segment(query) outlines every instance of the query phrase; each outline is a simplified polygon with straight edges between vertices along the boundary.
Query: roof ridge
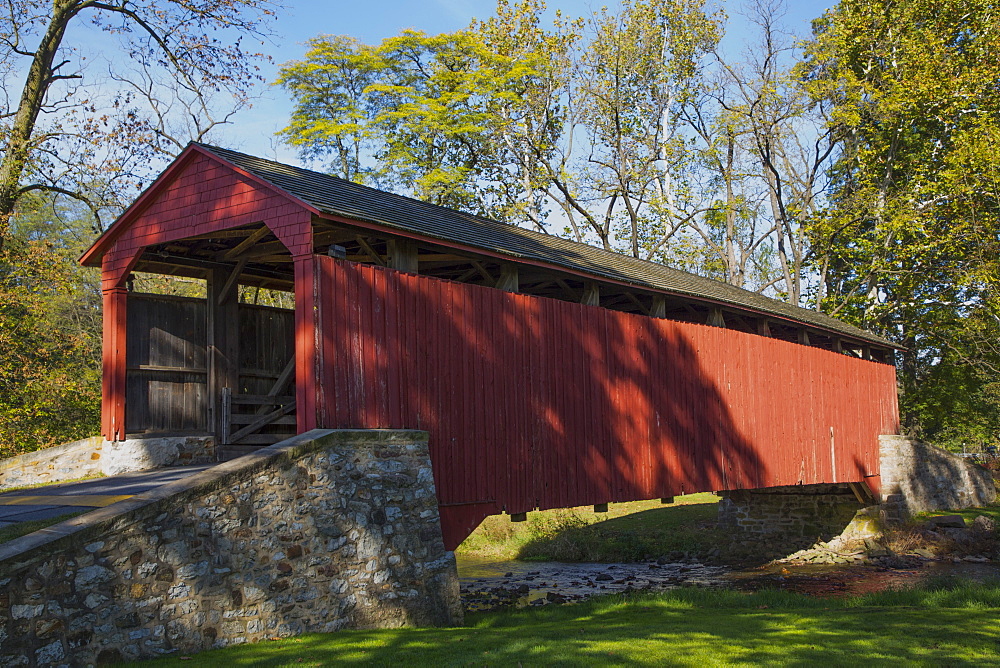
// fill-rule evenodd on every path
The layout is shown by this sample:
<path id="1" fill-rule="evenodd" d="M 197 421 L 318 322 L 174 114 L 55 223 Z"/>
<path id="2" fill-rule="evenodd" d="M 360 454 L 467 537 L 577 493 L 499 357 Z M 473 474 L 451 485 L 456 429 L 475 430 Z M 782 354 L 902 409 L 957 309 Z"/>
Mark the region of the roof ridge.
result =
<path id="1" fill-rule="evenodd" d="M 364 185 L 329 174 L 205 143 L 191 142 L 266 181 L 326 213 L 404 230 L 455 243 L 460 243 L 514 258 L 541 261 L 547 264 L 576 270 L 600 278 L 615 280 L 666 293 L 697 298 L 761 313 L 894 348 L 899 346 L 884 338 L 816 310 L 807 309 L 737 286 L 660 263 L 525 228 Z M 492 245 L 481 238 L 458 238 L 452 232 L 456 222 L 481 227 L 479 231 L 494 239 Z M 515 238 L 535 244 L 536 248 L 518 250 Z M 553 257 L 552 252 L 562 254 L 576 252 L 577 258 Z M 407 215 L 406 208 L 418 208 L 421 216 Z M 309 188 L 304 179 L 318 182 L 319 189 Z M 365 195 L 365 202 L 350 201 L 352 196 Z M 442 220 L 431 222 L 436 215 Z M 537 246 L 550 252 L 542 253 Z"/>

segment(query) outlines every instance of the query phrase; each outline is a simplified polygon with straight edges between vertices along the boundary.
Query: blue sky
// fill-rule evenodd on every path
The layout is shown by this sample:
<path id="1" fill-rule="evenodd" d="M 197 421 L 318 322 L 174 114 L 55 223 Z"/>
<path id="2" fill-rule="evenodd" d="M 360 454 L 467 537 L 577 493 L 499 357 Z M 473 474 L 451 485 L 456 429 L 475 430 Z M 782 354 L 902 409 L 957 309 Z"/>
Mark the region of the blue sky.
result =
<path id="1" fill-rule="evenodd" d="M 274 65 L 267 68 L 265 75 L 272 82 L 280 64 L 303 57 L 307 40 L 320 34 L 346 34 L 373 45 L 408 28 L 433 33 L 452 31 L 467 26 L 473 17 L 484 18 L 492 15 L 496 0 L 295 0 L 287 0 L 274 27 L 279 37 L 264 49 L 274 57 Z M 297 163 L 295 153 L 280 144 L 274 133 L 286 124 L 292 108 L 283 90 L 270 86 L 252 108 L 241 113 L 234 126 L 215 136 L 214 141 L 232 148 L 286 162 Z M 784 22 L 789 29 L 803 36 L 808 34 L 810 21 L 832 5 L 834 1 L 790 0 Z M 739 2 L 729 1 L 721 4 L 730 17 L 727 38 L 727 50 L 738 51 L 745 37 L 739 14 Z M 618 4 L 613 0 L 603 3 L 595 3 L 584 0 L 548 0 L 549 12 L 559 9 L 565 14 L 577 16 L 604 5 Z"/>

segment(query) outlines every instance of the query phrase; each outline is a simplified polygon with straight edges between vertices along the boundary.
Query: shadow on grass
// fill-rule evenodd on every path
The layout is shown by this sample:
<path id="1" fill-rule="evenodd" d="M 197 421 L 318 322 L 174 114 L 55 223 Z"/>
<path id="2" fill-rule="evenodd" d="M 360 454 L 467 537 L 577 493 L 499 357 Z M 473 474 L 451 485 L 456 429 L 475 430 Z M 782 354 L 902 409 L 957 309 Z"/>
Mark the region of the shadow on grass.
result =
<path id="1" fill-rule="evenodd" d="M 256 666 L 311 665 L 443 665 L 447 666 L 580 665 L 589 666 L 730 664 L 783 665 L 901 665 L 979 665 L 1000 661 L 998 610 L 1000 603 L 1000 585 L 961 585 L 911 592 L 888 592 L 842 601 L 815 599 L 776 590 L 751 594 L 688 589 L 657 595 L 595 599 L 578 605 L 469 616 L 469 627 L 445 629 L 407 629 L 376 631 L 348 631 L 299 638 L 200 654 L 197 665 Z"/>
<path id="2" fill-rule="evenodd" d="M 564 515 L 563 520 L 554 522 L 525 542 L 517 554 L 517 559 L 577 562 L 632 562 L 663 558 L 671 560 L 694 559 L 736 564 L 763 563 L 811 545 L 815 539 L 807 538 L 758 539 L 734 533 L 717 527 L 717 503 L 704 503 L 675 505 L 645 510 L 592 523 L 581 520 L 572 514 Z"/>
<path id="3" fill-rule="evenodd" d="M 717 505 L 712 503 L 692 505 L 675 506 L 646 510 L 589 524 L 568 514 L 561 522 L 554 522 L 547 531 L 530 539 L 520 550 L 517 557 L 521 559 L 542 559 L 573 562 L 630 562 L 653 558 L 709 553 L 722 534 L 713 526 L 717 515 Z"/>

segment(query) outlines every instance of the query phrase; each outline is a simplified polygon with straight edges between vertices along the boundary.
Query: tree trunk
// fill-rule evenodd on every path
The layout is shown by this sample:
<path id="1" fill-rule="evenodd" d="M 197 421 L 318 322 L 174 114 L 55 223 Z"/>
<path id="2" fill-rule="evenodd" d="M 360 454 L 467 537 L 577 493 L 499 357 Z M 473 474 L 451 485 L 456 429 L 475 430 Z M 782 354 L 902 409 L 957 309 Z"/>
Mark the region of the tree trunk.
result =
<path id="1" fill-rule="evenodd" d="M 36 50 L 23 87 L 17 111 L 10 129 L 0 167 L 0 251 L 8 237 L 10 220 L 21 192 L 20 182 L 27 165 L 32 147 L 35 125 L 58 66 L 53 67 L 54 60 L 63 39 L 68 22 L 81 9 L 76 0 L 63 1 L 55 0 L 48 27 Z"/>

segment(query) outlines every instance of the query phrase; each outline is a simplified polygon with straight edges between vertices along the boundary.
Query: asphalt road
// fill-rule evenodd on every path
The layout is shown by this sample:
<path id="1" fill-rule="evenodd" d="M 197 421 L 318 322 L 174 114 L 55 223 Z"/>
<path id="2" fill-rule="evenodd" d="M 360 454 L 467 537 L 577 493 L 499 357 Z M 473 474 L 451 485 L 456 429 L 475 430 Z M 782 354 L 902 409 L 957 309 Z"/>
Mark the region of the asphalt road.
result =
<path id="1" fill-rule="evenodd" d="M 59 484 L 4 493 L 0 493 L 0 528 L 25 521 L 47 519 L 73 513 L 77 513 L 109 505 L 204 470 L 214 465 L 201 465 L 164 468 L 145 472 L 124 474 L 71 483 Z"/>

